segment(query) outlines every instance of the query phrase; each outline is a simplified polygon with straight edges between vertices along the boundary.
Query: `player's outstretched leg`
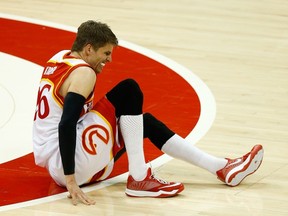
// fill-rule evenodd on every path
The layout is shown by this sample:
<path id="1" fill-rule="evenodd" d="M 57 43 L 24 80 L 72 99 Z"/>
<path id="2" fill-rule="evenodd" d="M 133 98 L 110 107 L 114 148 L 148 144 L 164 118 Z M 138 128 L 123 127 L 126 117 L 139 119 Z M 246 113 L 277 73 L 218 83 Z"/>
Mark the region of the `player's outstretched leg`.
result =
<path id="1" fill-rule="evenodd" d="M 165 153 L 175 158 L 177 158 L 202 168 L 208 171 L 217 176 L 220 180 L 224 182 L 230 186 L 236 186 L 241 183 L 241 181 L 249 175 L 253 173 L 258 169 L 261 164 L 263 157 L 264 151 L 262 145 L 257 145 L 253 147 L 251 151 L 242 157 L 234 159 L 216 157 L 203 151 L 195 146 L 172 131 L 162 122 L 157 119 L 150 113 L 144 113 L 144 136 L 149 138 L 156 147 Z"/>

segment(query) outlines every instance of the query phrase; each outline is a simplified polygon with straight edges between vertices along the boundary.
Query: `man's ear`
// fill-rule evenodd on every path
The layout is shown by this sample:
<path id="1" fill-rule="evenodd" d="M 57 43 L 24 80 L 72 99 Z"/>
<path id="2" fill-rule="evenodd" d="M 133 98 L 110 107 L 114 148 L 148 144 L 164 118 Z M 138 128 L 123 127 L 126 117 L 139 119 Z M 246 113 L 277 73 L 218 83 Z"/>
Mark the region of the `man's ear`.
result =
<path id="1" fill-rule="evenodd" d="M 90 44 L 88 44 L 84 46 L 84 50 L 86 54 L 91 54 L 89 53 L 93 52 L 93 46 Z"/>

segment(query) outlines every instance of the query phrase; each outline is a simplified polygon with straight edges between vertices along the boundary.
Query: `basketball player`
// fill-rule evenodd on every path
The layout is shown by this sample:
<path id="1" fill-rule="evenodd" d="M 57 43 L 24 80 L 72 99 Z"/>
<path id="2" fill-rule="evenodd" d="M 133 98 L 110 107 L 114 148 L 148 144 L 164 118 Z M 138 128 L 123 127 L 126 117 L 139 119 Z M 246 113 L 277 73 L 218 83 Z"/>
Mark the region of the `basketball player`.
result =
<path id="1" fill-rule="evenodd" d="M 79 186 L 91 182 L 102 180 L 108 177 L 112 170 L 115 156 L 125 147 L 128 156 L 129 168 L 129 176 L 127 180 L 126 195 L 134 197 L 166 197 L 175 196 L 185 188 L 182 183 L 164 181 L 157 178 L 152 174 L 151 168 L 146 166 L 143 148 L 143 138 L 148 138 L 162 151 L 175 158 L 181 159 L 209 171 L 229 186 L 236 186 L 248 175 L 256 171 L 262 162 L 263 154 L 263 149 L 261 145 L 254 146 L 251 151 L 242 157 L 234 159 L 217 158 L 204 152 L 192 145 L 172 131 L 151 114 L 142 112 L 143 95 L 138 84 L 132 79 L 123 80 L 107 93 L 102 99 L 95 103 L 93 94 L 97 79 L 97 74 L 101 72 L 106 63 L 111 63 L 113 48 L 119 44 L 116 36 L 106 24 L 89 20 L 81 24 L 78 30 L 77 35 L 71 50 L 63 50 L 53 56 L 47 63 L 43 72 L 39 88 L 33 127 L 33 140 L 35 160 L 37 165 L 45 167 L 58 185 L 66 187 L 75 206 L 78 201 L 88 205 L 95 204 L 95 201 L 82 192 Z"/>

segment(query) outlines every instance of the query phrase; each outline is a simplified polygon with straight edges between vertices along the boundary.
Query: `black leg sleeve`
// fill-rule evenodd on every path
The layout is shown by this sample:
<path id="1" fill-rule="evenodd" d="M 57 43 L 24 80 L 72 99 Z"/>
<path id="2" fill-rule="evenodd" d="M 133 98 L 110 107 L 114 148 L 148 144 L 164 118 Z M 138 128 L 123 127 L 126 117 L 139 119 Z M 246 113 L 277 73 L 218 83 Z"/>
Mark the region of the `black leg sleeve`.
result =
<path id="1" fill-rule="evenodd" d="M 122 81 L 118 84 L 110 91 L 106 94 L 107 99 L 112 103 L 116 110 L 116 116 L 119 117 L 122 115 L 137 115 L 142 114 L 143 98 L 143 94 L 139 86 L 135 80 L 131 79 L 127 79 Z"/>
<path id="2" fill-rule="evenodd" d="M 149 139 L 157 148 L 161 150 L 162 146 L 166 143 L 166 141 L 172 137 L 175 133 L 171 130 L 162 122 L 155 118 L 152 114 L 148 113 L 146 113 L 143 115 L 144 127 L 144 138 L 149 138 Z"/>

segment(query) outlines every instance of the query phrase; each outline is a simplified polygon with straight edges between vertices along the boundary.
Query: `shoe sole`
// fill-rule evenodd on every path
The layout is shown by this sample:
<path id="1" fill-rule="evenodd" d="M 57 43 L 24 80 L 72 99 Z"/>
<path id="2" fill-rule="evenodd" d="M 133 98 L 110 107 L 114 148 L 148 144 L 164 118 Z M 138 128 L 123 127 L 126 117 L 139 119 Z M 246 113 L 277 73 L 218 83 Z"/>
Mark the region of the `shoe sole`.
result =
<path id="1" fill-rule="evenodd" d="M 127 196 L 134 197 L 145 197 L 160 198 L 171 197 L 175 196 L 184 190 L 184 186 L 182 185 L 183 186 L 177 189 L 171 190 L 173 191 L 168 191 L 160 190 L 156 192 L 148 191 L 135 190 L 131 190 L 127 188 L 126 188 L 125 192 Z"/>
<path id="2" fill-rule="evenodd" d="M 260 166 L 262 162 L 264 153 L 262 146 L 258 146 L 259 149 L 257 151 L 254 155 L 252 154 L 249 155 L 249 156 L 244 163 L 229 172 L 226 178 L 227 179 L 226 184 L 233 187 L 238 185 L 248 176 L 254 173 Z M 252 156 L 252 160 L 251 158 Z"/>

